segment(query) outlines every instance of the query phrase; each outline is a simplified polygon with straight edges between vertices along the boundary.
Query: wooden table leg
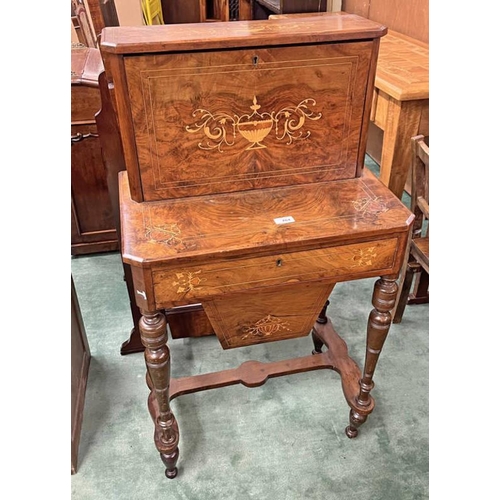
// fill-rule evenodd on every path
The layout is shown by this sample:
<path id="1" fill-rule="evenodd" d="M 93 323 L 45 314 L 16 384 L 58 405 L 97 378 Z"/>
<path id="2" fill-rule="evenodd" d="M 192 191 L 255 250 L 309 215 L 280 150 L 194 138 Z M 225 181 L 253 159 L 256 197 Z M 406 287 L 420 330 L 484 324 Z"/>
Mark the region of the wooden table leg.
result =
<path id="1" fill-rule="evenodd" d="M 317 354 L 321 354 L 324 343 L 320 337 L 316 333 L 314 329 L 312 331 L 312 338 L 314 346 L 312 353 L 313 355 Z M 323 308 L 318 317 L 317 322 L 322 325 L 327 324 L 328 320 L 326 313 L 327 307 L 329 306 L 330 302 L 327 300 Z"/>
<path id="2" fill-rule="evenodd" d="M 384 128 L 384 135 L 381 158 L 380 171 L 380 180 L 400 199 L 402 196 L 411 163 L 411 137 L 417 134 L 419 130 L 423 107 L 429 101 L 423 100 L 405 101 L 401 102 L 394 99 L 388 95 L 388 104 L 386 122 Z"/>
<path id="3" fill-rule="evenodd" d="M 353 438 L 357 436 L 359 426 L 365 422 L 369 414 L 373 409 L 374 405 L 370 393 L 374 386 L 373 380 L 372 380 L 378 359 L 388 333 L 391 323 L 391 311 L 394 307 L 397 294 L 398 287 L 396 279 L 389 279 L 383 277 L 376 281 L 373 294 L 372 301 L 374 308 L 371 312 L 369 317 L 367 329 L 367 341 L 364 368 L 362 377 L 359 382 L 360 388 L 359 393 L 355 401 L 355 408 L 351 408 L 350 413 L 350 424 L 346 427 L 345 432 L 349 438 Z"/>
<path id="4" fill-rule="evenodd" d="M 130 308 L 132 316 L 133 326 L 128 340 L 124 341 L 121 346 L 120 353 L 122 355 L 144 351 L 144 345 L 142 344 L 139 329 L 139 323 L 141 316 L 140 310 L 139 309 L 135 302 L 135 292 L 130 265 L 123 263 L 124 276 L 124 280 L 127 286 L 127 290 L 129 297 Z"/>
<path id="5" fill-rule="evenodd" d="M 178 444 L 179 440 L 179 432 L 176 420 L 170 408 L 169 388 L 170 384 L 170 353 L 167 344 L 167 324 L 165 316 L 162 312 L 141 310 L 142 316 L 139 323 L 140 335 L 145 348 L 145 357 L 147 369 L 147 380 L 151 390 L 148 405 L 155 426 L 154 441 L 166 469 L 165 473 L 168 479 L 176 477 L 178 471 L 176 465 L 179 454 Z"/>

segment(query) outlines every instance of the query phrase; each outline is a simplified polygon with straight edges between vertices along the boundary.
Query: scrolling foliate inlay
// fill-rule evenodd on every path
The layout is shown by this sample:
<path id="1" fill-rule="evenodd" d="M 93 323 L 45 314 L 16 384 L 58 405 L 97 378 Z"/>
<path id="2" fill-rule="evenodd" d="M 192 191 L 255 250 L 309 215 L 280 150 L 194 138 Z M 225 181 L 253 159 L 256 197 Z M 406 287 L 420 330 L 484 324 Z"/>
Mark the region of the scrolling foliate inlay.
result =
<path id="1" fill-rule="evenodd" d="M 248 327 L 244 327 L 242 330 L 244 334 L 241 338 L 243 341 L 249 337 L 266 337 L 271 335 L 280 331 L 291 331 L 288 327 L 289 323 L 271 315 L 267 315 L 266 317 L 258 321 L 253 325 Z"/>
<path id="2" fill-rule="evenodd" d="M 294 141 L 307 139 L 311 135 L 310 131 L 301 130 L 307 120 L 317 121 L 322 117 L 322 113 L 314 113 L 308 106 L 316 106 L 316 101 L 310 98 L 302 100 L 298 105 L 285 107 L 276 112 L 258 112 L 261 107 L 257 102 L 256 96 L 253 97 L 252 114 L 239 115 L 222 112 L 213 113 L 205 109 L 196 109 L 193 113 L 193 117 L 201 115 L 198 121 L 191 125 L 185 126 L 188 133 L 196 133 L 202 130 L 208 140 L 197 143 L 200 149 L 209 150 L 217 149 L 219 152 L 223 152 L 223 146 L 233 146 L 238 133 L 250 143 L 246 150 L 268 148 L 262 143 L 270 133 L 274 126 L 276 139 L 280 141 L 285 140 L 287 145 L 291 145 Z"/>
<path id="3" fill-rule="evenodd" d="M 170 224 L 154 225 L 150 225 L 146 226 L 145 232 L 145 236 L 148 241 L 155 243 L 163 243 L 170 246 L 174 246 L 178 244 L 182 243 L 181 234 L 181 230 L 175 222 Z"/>
<path id="4" fill-rule="evenodd" d="M 384 202 L 380 196 L 373 198 L 367 197 L 361 198 L 357 200 L 351 201 L 356 211 L 360 212 L 363 217 L 375 218 L 381 213 L 387 212 L 389 210 Z"/>
<path id="5" fill-rule="evenodd" d="M 194 272 L 188 272 L 176 273 L 177 280 L 172 283 L 173 286 L 178 286 L 177 293 L 187 293 L 197 289 L 197 288 L 202 282 L 207 280 L 205 278 L 201 278 L 197 275 L 201 274 L 201 270 Z"/>
<path id="6" fill-rule="evenodd" d="M 361 249 L 355 250 L 349 260 L 353 264 L 349 267 L 360 267 L 371 266 L 373 263 L 373 259 L 377 256 L 376 247 L 375 246 L 365 249 Z"/>

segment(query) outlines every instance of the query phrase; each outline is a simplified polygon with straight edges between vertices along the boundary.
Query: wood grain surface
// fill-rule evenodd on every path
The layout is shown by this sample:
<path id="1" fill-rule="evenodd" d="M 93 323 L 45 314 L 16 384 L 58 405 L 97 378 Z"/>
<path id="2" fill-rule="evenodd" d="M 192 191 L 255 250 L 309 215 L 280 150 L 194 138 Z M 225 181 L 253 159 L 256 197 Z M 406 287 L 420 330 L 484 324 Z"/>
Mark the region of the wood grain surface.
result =
<path id="1" fill-rule="evenodd" d="M 376 88 L 385 92 L 399 101 L 429 99 L 429 46 L 423 43 L 402 34 L 389 30 L 386 36 L 381 39 L 375 84 Z"/>
<path id="2" fill-rule="evenodd" d="M 364 100 L 372 54 L 372 42 L 362 42 L 303 47 L 292 47 L 184 54 L 147 55 L 126 60 L 125 65 L 143 196 L 144 201 L 315 182 L 355 177 L 358 165 L 359 141 L 365 104 Z"/>
<path id="3" fill-rule="evenodd" d="M 233 293 L 226 295 L 220 295 L 203 301 L 203 306 L 218 337 L 222 347 L 226 349 L 294 338 L 308 335 L 333 288 L 334 282 L 328 283 L 318 283 L 296 284 L 292 286 L 266 288 L 253 292 Z"/>
<path id="4" fill-rule="evenodd" d="M 338 16 L 308 18 L 298 21 L 293 19 L 199 23 L 192 23 L 176 25 L 133 27 L 106 27 L 102 32 L 100 49 L 106 53 L 126 54 L 150 53 L 170 51 L 182 51 L 267 46 L 344 41 L 349 40 L 367 40 L 383 36 L 388 29 L 383 25 L 352 14 L 336 15 Z"/>
<path id="5" fill-rule="evenodd" d="M 375 276 L 392 270 L 397 253 L 398 238 L 387 239 L 299 252 L 279 253 L 264 257 L 235 260 L 231 262 L 208 263 L 196 266 L 179 266 L 166 270 L 162 269 L 153 272 L 156 306 L 159 309 L 179 304 L 192 303 L 215 296 L 227 297 L 230 293 L 258 288 L 291 284 L 297 284 L 325 280 L 343 281 L 371 273 Z"/>
<path id="6" fill-rule="evenodd" d="M 244 256 L 254 257 L 284 252 L 298 251 L 400 236 L 405 237 L 413 218 L 411 213 L 381 182 L 367 171 L 363 177 L 340 181 L 207 196 L 139 203 L 131 201 L 126 172 L 121 172 L 119 179 L 122 217 L 122 252 L 125 262 L 149 268 L 153 265 L 164 268 L 227 259 Z M 292 217 L 295 222 L 279 224 L 274 219 Z"/>

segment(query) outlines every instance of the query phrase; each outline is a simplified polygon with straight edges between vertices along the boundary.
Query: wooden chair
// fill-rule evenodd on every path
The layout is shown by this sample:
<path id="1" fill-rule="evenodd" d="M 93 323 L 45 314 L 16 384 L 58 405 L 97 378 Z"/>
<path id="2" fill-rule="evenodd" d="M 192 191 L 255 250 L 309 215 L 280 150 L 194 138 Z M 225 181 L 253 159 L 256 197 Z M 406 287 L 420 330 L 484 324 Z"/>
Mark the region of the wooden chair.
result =
<path id="1" fill-rule="evenodd" d="M 403 268 L 399 294 L 394 311 L 393 322 L 400 323 L 409 298 L 412 285 L 416 285 L 414 278 L 420 274 L 429 273 L 429 147 L 423 135 L 418 135 L 411 138 L 412 166 L 411 209 L 415 216 L 413 229 L 407 252 L 406 264 Z"/>

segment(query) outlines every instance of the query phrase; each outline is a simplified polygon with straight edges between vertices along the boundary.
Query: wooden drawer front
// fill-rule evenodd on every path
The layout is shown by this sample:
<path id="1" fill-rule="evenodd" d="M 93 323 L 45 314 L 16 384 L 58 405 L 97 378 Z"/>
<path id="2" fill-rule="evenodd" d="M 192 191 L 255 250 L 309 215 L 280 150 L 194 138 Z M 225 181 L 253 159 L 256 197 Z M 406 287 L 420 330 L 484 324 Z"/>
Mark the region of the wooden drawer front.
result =
<path id="1" fill-rule="evenodd" d="M 397 246 L 397 238 L 314 250 L 248 259 L 240 259 L 229 262 L 154 271 L 153 276 L 156 304 L 158 308 L 197 302 L 204 298 L 257 288 L 320 280 L 340 281 L 362 277 L 370 272 L 387 271 L 393 269 Z"/>
<path id="2" fill-rule="evenodd" d="M 290 185 L 355 177 L 366 87 L 372 52 L 372 42 L 363 42 L 187 54 L 149 55 L 126 58 L 125 64 L 136 144 L 139 175 L 144 201 Z"/>

